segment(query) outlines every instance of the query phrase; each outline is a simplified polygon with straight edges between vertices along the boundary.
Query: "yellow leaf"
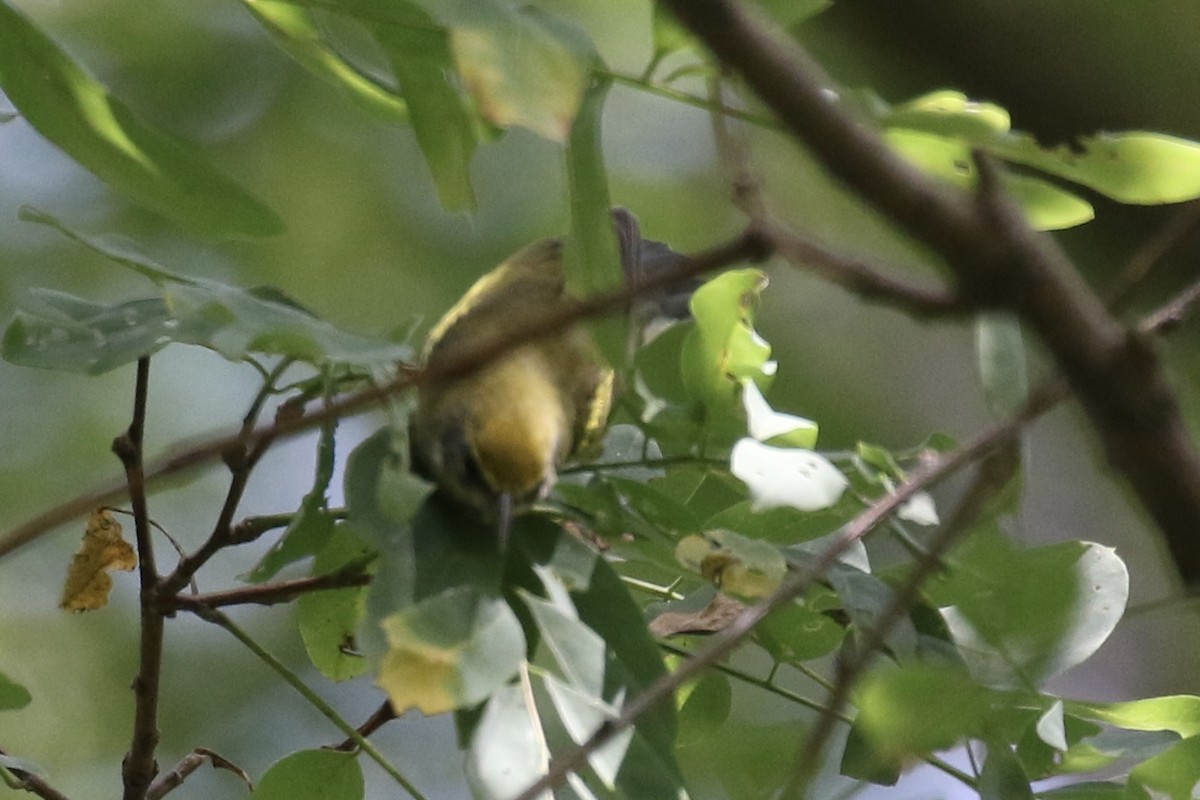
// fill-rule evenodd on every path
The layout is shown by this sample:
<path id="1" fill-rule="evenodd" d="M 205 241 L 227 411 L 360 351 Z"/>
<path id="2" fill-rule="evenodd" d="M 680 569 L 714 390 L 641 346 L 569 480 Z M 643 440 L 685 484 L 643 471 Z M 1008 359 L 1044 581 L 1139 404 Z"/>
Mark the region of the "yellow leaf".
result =
<path id="1" fill-rule="evenodd" d="M 137 565 L 137 558 L 132 546 L 121 537 L 122 527 L 107 509 L 96 509 L 89 518 L 81 546 L 70 564 L 60 604 L 61 608 L 77 612 L 102 608 L 106 605 L 112 586 L 112 580 L 107 571 L 112 570 L 133 570 Z"/>
<path id="2" fill-rule="evenodd" d="M 421 640 L 409 630 L 402 619 L 393 617 L 382 623 L 389 642 L 389 650 L 382 660 L 376 682 L 388 695 L 392 706 L 398 714 L 415 707 L 427 716 L 442 713 L 458 708 L 459 661 L 461 656 L 459 647 L 443 647 Z"/>

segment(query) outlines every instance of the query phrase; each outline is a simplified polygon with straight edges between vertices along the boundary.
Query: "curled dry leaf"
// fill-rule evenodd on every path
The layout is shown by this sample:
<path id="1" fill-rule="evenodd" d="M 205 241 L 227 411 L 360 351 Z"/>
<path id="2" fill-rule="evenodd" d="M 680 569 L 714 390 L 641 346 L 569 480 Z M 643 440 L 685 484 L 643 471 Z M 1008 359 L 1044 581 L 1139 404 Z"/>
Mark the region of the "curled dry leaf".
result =
<path id="1" fill-rule="evenodd" d="M 60 604 L 60 608 L 78 612 L 102 608 L 107 604 L 112 585 L 109 570 L 133 570 L 137 565 L 137 557 L 131 545 L 122 538 L 122 528 L 108 509 L 100 508 L 93 512 L 89 518 L 81 546 L 70 564 Z"/>
<path id="2" fill-rule="evenodd" d="M 651 634 L 660 637 L 668 637 L 681 634 L 714 633 L 721 631 L 731 623 L 745 608 L 744 604 L 724 594 L 717 593 L 704 609 L 693 612 L 664 612 L 653 619 L 648 626 Z"/>

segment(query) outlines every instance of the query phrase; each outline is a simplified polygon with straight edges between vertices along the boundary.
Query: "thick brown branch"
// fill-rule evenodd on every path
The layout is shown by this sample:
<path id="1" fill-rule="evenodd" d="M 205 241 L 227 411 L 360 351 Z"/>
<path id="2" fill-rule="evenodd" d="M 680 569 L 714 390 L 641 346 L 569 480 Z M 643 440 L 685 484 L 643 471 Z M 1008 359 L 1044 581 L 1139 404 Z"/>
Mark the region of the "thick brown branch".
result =
<path id="1" fill-rule="evenodd" d="M 806 144 L 830 172 L 909 233 L 941 255 L 958 279 L 960 296 L 973 304 L 1011 309 L 1040 336 L 1076 392 L 1114 467 L 1124 474 L 1163 533 L 1185 581 L 1200 581 L 1200 462 L 1174 396 L 1150 345 L 1111 316 L 1051 237 L 1031 232 L 1024 220 L 998 192 L 996 170 L 986 157 L 978 160 L 982 191 L 978 202 L 951 187 L 938 184 L 895 155 L 874 132 L 839 109 L 834 95 L 815 77 L 821 72 L 797 45 L 771 33 L 733 0 L 662 0 L 712 51 L 723 66 L 740 76 L 771 109 L 797 140 Z"/>

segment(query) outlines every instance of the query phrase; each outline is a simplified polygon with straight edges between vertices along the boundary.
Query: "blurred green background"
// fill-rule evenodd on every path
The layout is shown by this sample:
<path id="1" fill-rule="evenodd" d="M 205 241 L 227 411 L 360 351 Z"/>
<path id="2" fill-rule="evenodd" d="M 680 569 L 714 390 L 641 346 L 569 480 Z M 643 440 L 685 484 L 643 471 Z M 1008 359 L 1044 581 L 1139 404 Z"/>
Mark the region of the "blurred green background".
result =
<path id="1" fill-rule="evenodd" d="M 373 119 L 286 58 L 238 2 L 20 1 L 15 4 L 147 122 L 204 146 L 214 163 L 276 209 L 288 231 L 267 241 L 202 241 L 123 201 L 19 119 L 0 125 L 0 320 L 7 321 L 26 287 L 47 286 L 108 302 L 149 293 L 151 287 L 46 228 L 17 221 L 18 206 L 35 204 L 83 231 L 120 233 L 171 269 L 242 285 L 273 284 L 343 328 L 374 335 L 440 314 L 482 271 L 531 238 L 562 233 L 568 224 L 562 147 L 517 129 L 480 148 L 472 168 L 479 208 L 471 215 L 442 212 L 411 131 Z M 1050 144 L 1100 130 L 1143 129 L 1200 140 L 1200 6 L 1190 0 L 839 0 L 797 34 L 845 87 L 869 86 L 891 102 L 946 87 L 1008 107 L 1016 125 Z M 989 420 L 974 375 L 970 325 L 916 323 L 893 311 L 869 305 L 781 264 L 772 264 L 759 325 L 782 363 L 771 402 L 822 424 L 822 448 L 843 449 L 862 439 L 902 448 L 940 430 L 964 440 Z M 132 714 L 128 688 L 136 658 L 134 579 L 120 575 L 112 608 L 83 617 L 56 610 L 63 572 L 83 528 L 80 521 L 0 561 L 0 669 L 31 689 L 36 700 L 23 711 L 0 715 L 0 746 L 43 765 L 58 788 L 77 798 L 115 796 Z M 245 651 L 211 627 L 183 617 L 168 624 L 161 764 L 167 767 L 197 744 L 214 748 L 257 775 L 285 752 L 335 741 L 339 736 Z M 5 529 L 119 472 L 109 444 L 129 421 L 133 368 L 91 379 L 0 364 L 0 505 Z M 686 251 L 717 243 L 741 226 L 715 162 L 709 119 L 699 110 L 618 84 L 605 107 L 604 145 L 613 199 L 638 214 L 646 234 Z M 1154 600 L 1172 592 L 1170 565 L 1126 489 L 1110 477 L 1080 416 L 1068 406 L 1034 425 L 1026 441 L 1026 496 L 1016 535 L 1030 542 L 1080 538 L 1114 545 L 1131 568 L 1133 604 Z M 832 185 L 797 146 L 770 132 L 748 131 L 769 204 L 781 218 L 846 251 L 892 263 L 898 273 L 928 279 L 935 270 L 870 212 Z M 1199 690 L 1200 627 L 1193 609 L 1177 608 L 1129 618 L 1098 656 L 1057 681 L 1056 690 L 1078 697 L 1116 699 Z M 159 454 L 180 440 L 232 429 L 257 386 L 256 374 L 206 351 L 172 347 L 153 360 L 148 447 Z M 1099 219 L 1059 236 L 1093 284 L 1103 285 L 1178 208 L 1125 208 L 1093 197 Z M 650 5 L 642 0 L 550 0 L 538 4 L 585 27 L 613 71 L 639 74 L 651 56 Z M 445 720 L 407 720 L 384 729 L 378 741 L 433 798 L 466 796 L 450 727 Z M 152 498 L 152 515 L 189 548 L 200 542 L 213 522 L 224 479 L 215 468 Z M 312 476 L 312 445 L 302 440 L 277 448 L 259 469 L 242 511 L 262 514 L 294 508 Z M 1196 276 L 1200 237 L 1190 236 L 1166 261 L 1140 295 L 1139 309 L 1149 309 Z M 1163 349 L 1191 420 L 1200 419 L 1196 332 L 1185 327 Z M 242 610 L 236 617 L 292 663 L 301 663 L 299 640 L 283 608 Z M 379 700 L 366 684 L 335 688 L 314 680 L 353 719 L 365 718 Z M 204 589 L 221 588 L 252 564 L 258 551 L 225 553 L 204 574 Z M 235 778 L 203 772 L 174 797 L 241 797 Z M 779 715 L 747 693 L 745 729 L 771 742 Z M 342 452 L 379 422 L 369 418 L 344 422 Z M 911 782 L 895 796 L 929 796 L 930 784 Z M 732 749 L 728 758 L 768 758 L 771 746 L 751 754 Z M 350 28 L 337 31 L 351 50 L 361 45 Z M 699 795 L 721 797 L 724 789 L 702 786 Z"/>

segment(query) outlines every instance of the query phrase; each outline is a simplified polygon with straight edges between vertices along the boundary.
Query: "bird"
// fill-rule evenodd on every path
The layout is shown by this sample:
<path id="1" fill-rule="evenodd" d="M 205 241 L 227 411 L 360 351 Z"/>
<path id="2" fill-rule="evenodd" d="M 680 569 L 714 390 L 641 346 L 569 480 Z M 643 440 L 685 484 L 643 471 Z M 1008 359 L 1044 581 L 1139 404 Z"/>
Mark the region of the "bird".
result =
<path id="1" fill-rule="evenodd" d="M 513 517 L 550 493 L 562 465 L 595 449 L 603 436 L 612 406 L 616 381 L 613 367 L 606 361 L 586 327 L 577 324 L 564 331 L 516 346 L 463 376 L 420 384 L 408 428 L 412 470 L 438 487 L 447 496 L 481 519 L 499 522 L 502 540 Z M 551 237 L 525 246 L 478 279 L 432 328 L 420 355 L 424 369 L 433 369 L 460 357 L 575 300 L 564 285 L 564 239 Z M 611 212 L 623 271 L 630 281 L 674 266 L 685 258 L 662 243 L 642 239 L 636 216 L 619 207 Z M 690 283 L 681 290 L 662 292 L 651 302 L 677 317 L 686 316 L 686 303 L 677 296 L 694 288 Z M 631 316 L 652 316 L 635 308 Z"/>

